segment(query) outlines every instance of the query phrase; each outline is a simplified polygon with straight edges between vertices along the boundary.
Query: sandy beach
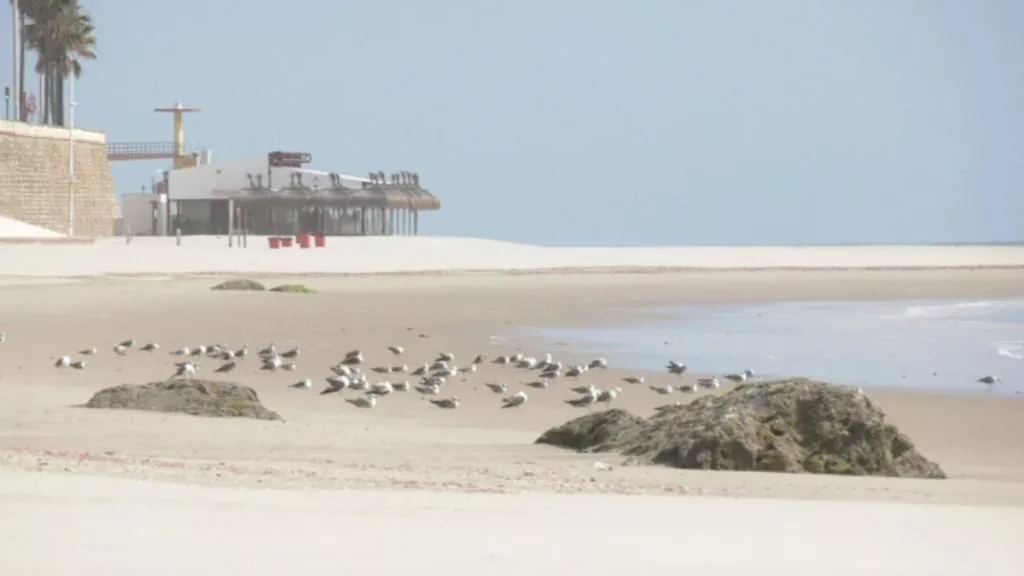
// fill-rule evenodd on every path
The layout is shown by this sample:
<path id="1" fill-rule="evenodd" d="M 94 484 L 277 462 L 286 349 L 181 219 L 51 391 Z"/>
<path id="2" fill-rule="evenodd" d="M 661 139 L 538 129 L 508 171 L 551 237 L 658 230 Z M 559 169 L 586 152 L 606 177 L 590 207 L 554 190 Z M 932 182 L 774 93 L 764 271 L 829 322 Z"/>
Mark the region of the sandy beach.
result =
<path id="1" fill-rule="evenodd" d="M 934 570 L 913 566 L 924 573 L 964 573 L 952 541 L 985 555 L 985 574 L 1010 574 L 1011 545 L 1004 535 L 1024 526 L 1024 398 L 879 389 L 867 393 L 950 477 L 945 481 L 743 473 L 717 473 L 622 465 L 615 455 L 581 455 L 531 444 L 541 432 L 580 414 L 564 403 L 566 383 L 531 392 L 522 410 L 499 410 L 499 398 L 484 383 L 504 382 L 516 391 L 528 376 L 492 363 L 452 384 L 464 402 L 460 410 L 439 411 L 415 393 L 395 394 L 370 412 L 316 392 L 344 351 L 360 347 L 371 365 L 396 363 L 386 345 L 404 345 L 403 361 L 413 366 L 449 350 L 464 364 L 476 354 L 550 353 L 565 361 L 589 360 L 566 343 L 545 349 L 520 334 L 522 328 L 609 323 L 638 316 L 653 306 L 773 301 L 938 298 L 1000 299 L 1024 297 L 1024 269 L 985 267 L 996 259 L 1008 266 L 1016 251 L 942 267 L 939 255 L 919 262 L 886 263 L 880 253 L 854 255 L 842 265 L 873 260 L 872 270 L 782 270 L 802 267 L 777 255 L 773 269 L 677 271 L 618 273 L 589 269 L 588 273 L 376 275 L 367 272 L 410 272 L 378 255 L 362 276 L 324 276 L 316 266 L 300 281 L 321 291 L 314 295 L 213 292 L 214 277 L 180 274 L 195 263 L 153 252 L 134 268 L 109 256 L 77 263 L 79 273 L 58 273 L 75 247 L 3 246 L 0 255 L 6 275 L 0 282 L 0 327 L 8 336 L 0 355 L 0 505 L 14 514 L 0 514 L 0 532 L 20 553 L 0 559 L 0 572 L 23 573 L 27 555 L 66 514 L 80 519 L 61 528 L 69 535 L 87 532 L 90 526 L 161 525 L 174 535 L 200 522 L 209 524 L 190 538 L 229 530 L 228 547 L 247 541 L 271 545 L 287 524 L 304 523 L 288 544 L 310 574 L 357 566 L 359 573 L 395 573 L 398 563 L 372 567 L 368 558 L 387 556 L 384 533 L 408 529 L 417 545 L 404 562 L 452 560 L 452 575 L 491 565 L 494 575 L 530 569 L 552 574 L 574 568 L 618 574 L 627 560 L 653 574 L 688 565 L 743 569 L 740 558 L 716 564 L 711 551 L 678 560 L 653 550 L 680 540 L 704 549 L 711 532 L 688 533 L 680 526 L 655 537 L 645 552 L 612 554 L 613 525 L 631 525 L 659 535 L 670 525 L 665 514 L 699 517 L 702 526 L 731 507 L 744 518 L 771 515 L 791 538 L 819 538 L 822 558 L 835 554 L 822 534 L 800 536 L 799 530 L 837 518 L 831 540 L 883 549 L 869 540 L 911 539 L 872 573 L 899 573 L 899 557 L 911 562 L 913 550 L 933 549 Z M 263 403 L 282 414 L 284 423 L 75 408 L 102 387 L 166 379 L 171 373 L 174 347 L 211 343 L 303 349 L 297 372 L 266 373 L 250 360 L 232 378 L 257 390 Z M 324 513 L 337 517 L 339 543 L 359 531 L 367 538 L 357 554 L 328 564 L 307 555 L 327 543 Z M 667 398 L 627 384 L 618 405 L 647 415 Z M 101 351 L 85 371 L 56 371 L 53 359 L 93 345 Z M 109 350 L 127 338 L 161 343 L 162 351 L 117 357 Z M 559 552 L 574 529 L 599 552 L 568 558 Z M 619 385 L 626 373 L 613 367 L 588 373 L 587 381 L 603 387 Z M 98 567 L 107 560 L 84 544 L 66 548 L 67 556 Z M 225 259 L 221 274 L 258 270 L 265 255 L 248 264 Z M 108 565 L 107 574 L 140 566 L 126 557 Z M 306 376 L 317 382 L 313 390 L 294 390 L 288 385 Z M 63 559 L 54 558 L 39 574 L 62 574 Z M 430 531 L 449 535 L 447 545 L 430 545 Z M 508 552 L 521 546 L 537 552 L 524 560 Z M 164 503 L 141 506 L 151 492 L 164 495 Z M 785 544 L 764 540 L 767 557 Z M 284 276 L 255 275 L 270 284 L 285 282 Z M 648 374 L 648 385 L 675 376 Z M 139 540 L 140 550 L 156 550 L 157 543 Z M 595 469 L 596 461 L 613 465 L 609 472 Z M 761 538 L 753 528 L 740 538 Z M 539 262 L 555 269 L 566 261 Z M 602 514 L 601 535 L 592 524 Z M 201 502 L 222 503 L 209 511 Z"/>

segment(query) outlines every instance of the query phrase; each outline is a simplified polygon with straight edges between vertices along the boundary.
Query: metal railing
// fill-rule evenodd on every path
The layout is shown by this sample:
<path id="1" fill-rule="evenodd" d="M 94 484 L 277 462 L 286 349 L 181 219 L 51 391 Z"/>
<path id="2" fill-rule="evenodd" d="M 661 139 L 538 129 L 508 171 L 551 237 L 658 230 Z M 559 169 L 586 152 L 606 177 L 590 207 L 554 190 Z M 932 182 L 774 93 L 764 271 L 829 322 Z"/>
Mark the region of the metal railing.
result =
<path id="1" fill-rule="evenodd" d="M 122 160 L 168 159 L 175 158 L 175 146 L 173 142 L 134 142 L 130 143 L 108 143 L 108 158 L 113 161 Z"/>

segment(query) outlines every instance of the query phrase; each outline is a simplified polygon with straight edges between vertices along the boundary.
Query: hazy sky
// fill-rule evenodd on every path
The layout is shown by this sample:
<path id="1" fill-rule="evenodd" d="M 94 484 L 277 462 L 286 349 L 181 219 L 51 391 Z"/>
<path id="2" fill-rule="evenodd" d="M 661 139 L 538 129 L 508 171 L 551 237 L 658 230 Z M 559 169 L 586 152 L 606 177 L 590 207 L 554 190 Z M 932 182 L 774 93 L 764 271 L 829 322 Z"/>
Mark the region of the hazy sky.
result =
<path id="1" fill-rule="evenodd" d="M 171 139 L 170 117 L 149 111 L 177 100 L 204 110 L 186 122 L 188 140 L 214 151 L 214 162 L 280 150 L 312 152 L 315 168 L 351 173 L 415 170 L 445 206 L 421 219 L 425 232 L 553 244 L 733 244 L 894 243 L 1024 240 L 1022 182 L 1024 178 L 1024 2 L 1017 0 L 677 1 L 527 0 L 290 0 L 195 0 L 157 1 L 84 0 L 99 29 L 101 60 L 88 65 L 79 86 L 78 124 L 106 130 L 111 141 L 165 141 Z M 139 191 L 161 162 L 115 164 L 118 191 Z M 0 77 L 9 84 L 9 44 L 0 45 Z M 9 11 L 0 9 L 0 38 L 9 43 Z"/>

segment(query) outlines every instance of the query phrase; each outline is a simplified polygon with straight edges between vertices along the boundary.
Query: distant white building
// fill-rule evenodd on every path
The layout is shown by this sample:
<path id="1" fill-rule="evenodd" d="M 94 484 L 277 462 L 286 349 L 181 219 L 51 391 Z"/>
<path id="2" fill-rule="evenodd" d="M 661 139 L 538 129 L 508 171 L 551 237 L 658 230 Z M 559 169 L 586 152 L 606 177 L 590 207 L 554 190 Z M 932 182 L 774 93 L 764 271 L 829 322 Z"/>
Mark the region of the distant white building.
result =
<path id="1" fill-rule="evenodd" d="M 305 168 L 310 159 L 309 154 L 273 152 L 268 155 L 212 164 L 208 154 L 196 166 L 170 170 L 154 183 L 154 194 L 126 194 L 121 197 L 125 231 L 138 235 L 168 235 L 180 229 L 182 234 L 227 234 L 230 229 L 260 235 L 324 234 L 329 235 L 410 235 L 418 233 L 419 211 L 440 209 L 440 200 L 421 186 L 417 173 L 403 172 L 386 175 L 378 172 L 362 177 Z"/>

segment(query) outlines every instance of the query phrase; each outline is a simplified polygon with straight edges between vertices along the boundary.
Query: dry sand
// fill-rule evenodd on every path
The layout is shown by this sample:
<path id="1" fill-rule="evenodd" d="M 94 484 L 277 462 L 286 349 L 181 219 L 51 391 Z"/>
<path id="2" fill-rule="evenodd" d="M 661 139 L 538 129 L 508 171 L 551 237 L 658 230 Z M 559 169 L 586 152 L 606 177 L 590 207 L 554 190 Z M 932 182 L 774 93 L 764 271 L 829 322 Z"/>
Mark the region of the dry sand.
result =
<path id="1" fill-rule="evenodd" d="M 447 273 L 460 270 L 495 271 L 631 270 L 716 269 L 855 269 L 1024 267 L 1024 246 L 905 246 L 761 247 L 548 247 L 481 239 L 436 237 L 376 237 L 330 238 L 327 248 L 269 250 L 266 237 L 251 237 L 246 248 L 228 248 L 228 237 L 188 236 L 177 246 L 174 238 L 135 238 L 129 246 L 124 239 L 109 238 L 90 245 L 0 245 L 0 262 L 5 276 L 93 276 L 105 274 L 268 273 L 288 274 Z"/>
<path id="2" fill-rule="evenodd" d="M 885 390 L 868 393 L 952 478 L 944 481 L 698 472 L 621 466 L 613 455 L 579 455 L 530 444 L 543 430 L 579 414 L 564 404 L 565 384 L 535 392 L 523 410 L 503 410 L 484 382 L 501 381 L 518 390 L 527 375 L 493 364 L 451 386 L 465 402 L 458 411 L 439 411 L 412 392 L 384 399 L 375 411 L 358 410 L 337 397 L 290 389 L 287 384 L 308 376 L 319 383 L 346 349 L 362 348 L 370 365 L 396 362 L 384 346 L 402 343 L 410 365 L 449 349 L 465 363 L 476 353 L 543 353 L 539 343 L 512 334 L 518 327 L 613 322 L 641 313 L 628 308 L 675 304 L 820 299 L 959 298 L 986 299 L 1024 296 L 1024 270 L 894 271 L 718 271 L 648 274 L 599 274 L 312 277 L 302 281 L 323 291 L 315 295 L 211 292 L 212 279 L 143 280 L 100 278 L 65 285 L 0 286 L 0 328 L 9 334 L 0 356 L 0 535 L 19 553 L 0 556 L 0 573 L 66 574 L 60 562 L 127 569 L 170 545 L 146 534 L 186 538 L 197 546 L 166 566 L 197 561 L 204 554 L 215 555 L 200 573 L 213 572 L 228 560 L 215 542 L 267 551 L 267 561 L 318 573 L 348 567 L 362 574 L 400 572 L 430 561 L 453 573 L 557 572 L 573 567 L 619 574 L 626 564 L 652 574 L 685 567 L 777 567 L 796 573 L 965 573 L 965 547 L 978 573 L 1009 574 L 1012 550 L 1006 535 L 1024 527 L 1024 398 Z M 297 373 L 267 374 L 251 361 L 232 378 L 257 389 L 266 406 L 283 414 L 285 422 L 198 419 L 187 416 L 74 408 L 102 386 L 167 378 L 171 372 L 170 348 L 214 342 L 261 347 L 269 342 L 303 348 Z M 60 373 L 51 366 L 54 358 L 93 345 L 102 351 L 87 370 Z M 621 406 L 644 414 L 667 400 L 642 387 L 626 388 Z M 162 352 L 115 358 L 110 346 L 126 338 L 160 342 Z M 65 555 L 52 555 L 38 572 L 26 572 L 19 563 L 63 534 Z M 97 527 L 122 533 L 134 552 L 101 554 L 117 541 L 96 542 Z M 611 386 L 626 374 L 613 369 L 586 376 L 597 386 Z M 582 492 L 644 495 L 627 498 L 538 495 Z M 288 491 L 226 491 L 225 487 L 317 490 L 309 495 Z M 561 359 L 584 360 L 565 345 L 548 350 Z M 737 531 L 747 544 L 723 544 L 721 533 Z M 483 496 L 434 494 L 451 491 L 521 493 Z M 137 480 L 206 485 L 185 490 Z M 792 500 L 869 501 L 873 504 L 797 503 Z M 929 549 L 934 570 L 914 562 Z M 616 465 L 610 473 L 594 469 L 598 460 Z M 390 554 L 388 547 L 409 545 L 408 553 Z M 397 494 L 378 491 L 408 488 L 426 491 Z M 512 556 L 520 546 L 532 552 L 526 559 Z M 795 557 L 780 561 L 787 541 Z M 370 566 L 372 559 L 388 561 L 386 570 Z M 744 497 L 743 505 L 714 497 Z M 650 384 L 670 376 L 649 375 Z M 333 493 L 338 488 L 368 491 Z"/>

